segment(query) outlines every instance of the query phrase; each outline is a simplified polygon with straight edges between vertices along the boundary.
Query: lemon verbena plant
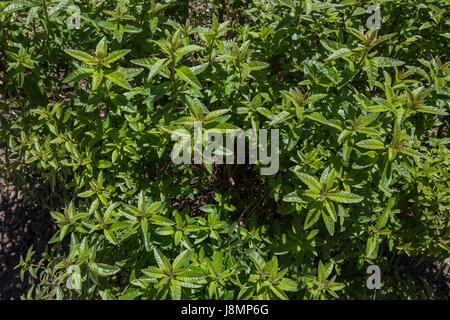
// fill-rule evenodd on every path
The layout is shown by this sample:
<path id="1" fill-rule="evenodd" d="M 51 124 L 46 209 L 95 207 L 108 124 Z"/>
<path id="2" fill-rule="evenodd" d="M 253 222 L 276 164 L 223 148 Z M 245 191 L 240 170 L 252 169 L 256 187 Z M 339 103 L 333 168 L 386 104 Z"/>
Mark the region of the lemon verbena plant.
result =
<path id="1" fill-rule="evenodd" d="M 21 276 L 34 284 L 23 299 L 372 299 L 373 291 L 366 287 L 368 265 L 378 265 L 382 271 L 381 288 L 375 296 L 390 298 L 430 298 L 435 294 L 427 279 L 418 282 L 401 275 L 400 257 L 419 257 L 425 261 L 441 261 L 448 257 L 450 224 L 449 181 L 449 37 L 448 0 L 380 0 L 376 2 L 353 0 L 178 1 L 4 0 L 0 1 L 0 151 L 0 174 L 19 187 L 39 184 L 38 192 L 28 189 L 23 195 L 28 202 L 38 201 L 52 218 L 57 230 L 48 241 L 48 251 L 38 256 L 32 247 L 19 263 Z M 273 175 L 260 175 L 261 163 L 229 164 L 174 164 L 171 158 L 172 133 L 180 128 L 192 133 L 198 121 L 204 130 L 253 129 L 279 129 L 279 171 Z"/>

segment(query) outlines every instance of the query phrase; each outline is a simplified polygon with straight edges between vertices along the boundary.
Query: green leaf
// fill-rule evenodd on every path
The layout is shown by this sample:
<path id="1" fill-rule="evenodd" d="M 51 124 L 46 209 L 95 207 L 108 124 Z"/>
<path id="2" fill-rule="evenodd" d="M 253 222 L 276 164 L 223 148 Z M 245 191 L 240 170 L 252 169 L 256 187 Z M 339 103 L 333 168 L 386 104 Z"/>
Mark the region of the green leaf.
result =
<path id="1" fill-rule="evenodd" d="M 128 89 L 132 89 L 131 85 L 129 83 L 126 78 L 120 71 L 116 70 L 116 71 L 109 73 L 105 73 L 105 75 L 104 75 L 107 79 L 123 88 Z"/>
<path id="2" fill-rule="evenodd" d="M 201 89 L 201 85 L 199 81 L 195 75 L 188 67 L 184 66 L 181 67 L 176 69 L 175 68 L 176 72 L 181 79 L 197 89 Z"/>
<path id="3" fill-rule="evenodd" d="M 107 55 L 107 50 L 108 48 L 106 36 L 104 36 L 98 43 L 96 47 L 96 54 L 97 58 L 102 59 L 106 57 Z"/>
<path id="4" fill-rule="evenodd" d="M 103 64 L 109 64 L 113 62 L 118 60 L 130 52 L 132 51 L 128 49 L 124 49 L 122 50 L 118 50 L 111 53 L 103 60 L 102 61 Z"/>
<path id="5" fill-rule="evenodd" d="M 375 254 L 377 250 L 378 242 L 375 236 L 370 236 L 367 241 L 366 248 L 366 256 L 375 258 L 374 257 L 373 255 Z"/>
<path id="6" fill-rule="evenodd" d="M 378 150 L 382 150 L 386 149 L 386 148 L 383 142 L 378 140 L 372 139 L 366 139 L 368 140 L 364 140 L 357 143 L 355 144 L 358 146 L 365 149 Z"/>
<path id="7" fill-rule="evenodd" d="M 65 225 L 65 226 L 61 228 L 60 233 L 59 240 L 60 242 L 64 239 L 67 234 L 68 234 L 70 225 L 66 224 L 68 225 Z"/>
<path id="8" fill-rule="evenodd" d="M 170 292 L 172 299 L 176 300 L 180 300 L 181 298 L 181 284 L 178 280 L 174 279 L 171 279 L 170 286 Z"/>
<path id="9" fill-rule="evenodd" d="M 100 69 L 98 70 L 92 74 L 92 90 L 96 90 L 102 82 L 103 78 L 103 71 L 104 70 Z"/>
<path id="10" fill-rule="evenodd" d="M 330 235 L 333 236 L 334 234 L 335 227 L 335 223 L 331 217 L 324 211 L 322 211 L 322 217 L 326 227 Z"/>
<path id="11" fill-rule="evenodd" d="M 252 61 L 248 63 L 249 67 L 250 70 L 253 71 L 261 70 L 269 67 L 270 65 L 269 63 L 258 61 Z"/>
<path id="12" fill-rule="evenodd" d="M 379 230 L 383 229 L 387 222 L 389 218 L 390 214 L 390 209 L 385 209 L 387 210 L 383 210 L 378 219 L 375 227 Z"/>
<path id="13" fill-rule="evenodd" d="M 298 291 L 298 287 L 297 283 L 293 280 L 287 278 L 283 278 L 278 285 L 277 285 L 279 289 L 286 291 L 294 292 Z"/>
<path id="14" fill-rule="evenodd" d="M 115 274 L 119 272 L 120 268 L 116 266 L 112 266 L 107 264 L 101 263 L 90 262 L 89 265 L 89 269 L 96 274 L 100 276 L 110 276 Z"/>
<path id="15" fill-rule="evenodd" d="M 188 249 L 179 254 L 174 260 L 172 266 L 172 267 L 174 271 L 175 272 L 185 266 L 190 260 L 192 255 L 192 251 Z"/>
<path id="16" fill-rule="evenodd" d="M 97 166 L 97 167 L 101 169 L 105 169 L 111 167 L 112 163 L 106 160 L 100 160 Z"/>
<path id="17" fill-rule="evenodd" d="M 175 224 L 175 222 L 170 219 L 169 218 L 157 215 L 152 215 L 150 219 L 151 222 L 156 225 L 165 226 L 170 226 Z"/>
<path id="18" fill-rule="evenodd" d="M 404 65 L 404 62 L 400 60 L 384 57 L 377 57 L 373 58 L 374 61 L 376 66 L 379 68 L 388 67 L 395 67 L 399 66 Z"/>
<path id="19" fill-rule="evenodd" d="M 144 269 L 142 271 L 143 273 L 151 278 L 155 279 L 162 278 L 167 276 L 164 272 L 164 271 L 156 267 L 152 266 L 151 266 Z"/>
<path id="20" fill-rule="evenodd" d="M 140 59 L 136 60 L 132 60 L 131 62 L 138 65 L 148 68 L 150 71 L 148 76 L 148 80 L 150 80 L 167 66 L 170 61 L 171 60 L 165 59 L 159 59 L 154 62 L 151 61 L 153 60 L 147 59 Z"/>
<path id="21" fill-rule="evenodd" d="M 404 147 L 397 150 L 401 152 L 401 153 L 414 157 L 418 157 L 420 158 L 425 157 L 422 154 L 415 150 L 408 148 Z"/>
<path id="22" fill-rule="evenodd" d="M 300 179 L 303 183 L 304 183 L 313 191 L 320 193 L 321 189 L 321 185 L 317 179 L 305 173 L 298 172 L 294 172 Z"/>
<path id="23" fill-rule="evenodd" d="M 219 109 L 221 110 L 216 110 L 209 113 L 207 115 L 204 119 L 205 124 L 207 122 L 209 122 L 215 120 L 221 116 L 231 111 L 229 110 L 231 109 Z"/>
<path id="24" fill-rule="evenodd" d="M 67 49 L 64 51 L 71 56 L 79 60 L 80 60 L 89 65 L 96 65 L 99 63 L 98 62 L 94 57 L 89 54 L 79 50 Z"/>
<path id="25" fill-rule="evenodd" d="M 89 197 L 95 194 L 95 191 L 91 190 L 87 190 L 87 191 L 82 192 L 78 194 L 78 197 L 85 198 Z"/>
<path id="26" fill-rule="evenodd" d="M 113 231 L 105 229 L 104 228 L 103 232 L 106 238 L 111 244 L 118 245 L 118 243 L 116 239 L 115 238 Z"/>
<path id="27" fill-rule="evenodd" d="M 198 45 L 197 45 L 191 44 L 193 45 L 188 45 L 183 47 L 176 50 L 175 55 L 176 55 L 178 59 L 180 59 L 185 55 L 194 52 L 204 50 L 204 48 Z"/>
<path id="28" fill-rule="evenodd" d="M 67 76 L 63 81 L 63 83 L 70 83 L 78 81 L 86 78 L 93 74 L 95 71 L 95 69 L 85 68 L 81 68 L 76 70 Z"/>
<path id="29" fill-rule="evenodd" d="M 356 37 L 363 42 L 367 41 L 366 40 L 366 36 L 360 31 L 356 29 L 352 28 L 348 28 L 348 31 Z"/>
<path id="30" fill-rule="evenodd" d="M 281 290 L 276 286 L 271 284 L 269 284 L 269 286 L 272 292 L 275 293 L 276 296 L 283 300 L 287 300 L 289 299 L 287 295 Z"/>
<path id="31" fill-rule="evenodd" d="M 313 113 L 303 115 L 306 116 L 304 117 L 332 127 L 333 127 L 337 129 L 342 130 L 342 127 L 339 125 L 332 122 L 325 118 L 322 114 L 317 112 L 313 112 Z"/>
<path id="32" fill-rule="evenodd" d="M 418 106 L 417 109 L 418 112 L 427 113 L 444 116 L 447 116 L 448 114 L 445 110 L 438 108 L 430 106 Z"/>
<path id="33" fill-rule="evenodd" d="M 364 198 L 358 195 L 354 194 L 350 192 L 342 191 L 337 191 L 339 192 L 334 192 L 329 194 L 327 197 L 328 199 L 341 203 L 356 203 L 361 202 Z"/>
<path id="34" fill-rule="evenodd" d="M 154 248 L 154 253 L 155 259 L 160 269 L 167 271 L 170 271 L 172 267 L 169 261 L 158 249 Z"/>
<path id="35" fill-rule="evenodd" d="M 335 51 L 329 56 L 328 56 L 326 60 L 334 60 L 344 56 L 347 56 L 350 52 L 351 54 L 351 50 L 347 48 L 341 48 Z"/>
<path id="36" fill-rule="evenodd" d="M 255 265 L 261 270 L 264 268 L 265 262 L 263 258 L 255 251 L 252 251 L 249 255 L 250 258 Z"/>
<path id="37" fill-rule="evenodd" d="M 307 202 L 299 196 L 298 191 L 294 191 L 294 192 L 288 194 L 283 197 L 283 201 L 288 202 L 305 203 Z"/>
<path id="38" fill-rule="evenodd" d="M 302 229 L 306 230 L 313 226 L 319 219 L 321 215 L 321 210 L 317 209 L 319 208 L 316 208 L 309 210 L 304 223 L 304 228 Z"/>
<path id="39" fill-rule="evenodd" d="M 373 89 L 374 86 L 378 75 L 378 71 L 377 66 L 374 60 L 365 58 L 365 68 L 368 78 L 369 85 L 370 89 Z"/>

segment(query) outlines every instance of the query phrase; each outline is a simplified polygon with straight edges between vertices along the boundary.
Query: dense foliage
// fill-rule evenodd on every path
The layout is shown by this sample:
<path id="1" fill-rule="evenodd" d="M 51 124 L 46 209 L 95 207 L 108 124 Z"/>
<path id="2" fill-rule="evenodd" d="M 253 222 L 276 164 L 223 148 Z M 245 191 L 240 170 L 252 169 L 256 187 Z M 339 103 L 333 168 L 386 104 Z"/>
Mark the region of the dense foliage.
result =
<path id="1" fill-rule="evenodd" d="M 449 167 L 450 161 L 448 130 L 449 35 L 448 1 L 380 0 L 381 29 L 367 29 L 369 2 L 356 0 L 172 1 L 16 0 L 0 2 L 0 75 L 1 87 L 0 174 L 10 181 L 39 185 L 39 192 L 24 195 L 31 201 L 38 201 L 49 210 L 59 229 L 49 242 L 49 250 L 40 261 L 33 260 L 33 248 L 21 261 L 22 274 L 37 279 L 27 298 L 102 299 L 294 299 L 371 298 L 375 294 L 366 287 L 366 268 L 374 263 L 382 269 L 382 287 L 375 296 L 391 298 L 427 298 L 432 292 L 426 282 L 420 285 L 399 277 L 394 267 L 396 259 L 403 254 L 442 261 L 449 252 Z M 172 149 L 171 133 L 180 127 L 193 131 L 193 121 L 202 121 L 203 130 L 235 128 L 280 129 L 280 170 L 275 176 L 261 176 L 260 165 L 175 165 L 169 156 Z"/>

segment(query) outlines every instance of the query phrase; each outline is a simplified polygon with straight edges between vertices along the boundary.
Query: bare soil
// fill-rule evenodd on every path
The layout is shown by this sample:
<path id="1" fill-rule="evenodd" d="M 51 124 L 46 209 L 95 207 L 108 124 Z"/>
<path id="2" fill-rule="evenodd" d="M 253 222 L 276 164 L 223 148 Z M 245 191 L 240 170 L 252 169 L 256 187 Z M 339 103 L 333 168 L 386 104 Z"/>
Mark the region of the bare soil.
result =
<path id="1" fill-rule="evenodd" d="M 33 260 L 37 262 L 45 250 L 48 241 L 54 233 L 56 229 L 51 220 L 49 212 L 38 207 L 26 203 L 19 193 L 11 192 L 2 192 L 0 195 L 0 300 L 5 299 L 19 299 L 22 295 L 26 295 L 33 282 L 26 274 L 23 283 L 20 278 L 20 270 L 15 268 L 18 264 L 20 260 L 20 256 L 26 256 L 28 249 L 32 246 L 36 253 Z"/>

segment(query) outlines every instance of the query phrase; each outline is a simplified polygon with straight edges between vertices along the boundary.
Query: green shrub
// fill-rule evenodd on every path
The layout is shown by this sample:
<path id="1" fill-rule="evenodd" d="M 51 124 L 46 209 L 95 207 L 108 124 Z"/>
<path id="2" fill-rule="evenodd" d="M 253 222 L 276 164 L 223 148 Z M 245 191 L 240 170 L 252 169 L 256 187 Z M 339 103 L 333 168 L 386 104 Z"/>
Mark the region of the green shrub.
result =
<path id="1" fill-rule="evenodd" d="M 366 23 L 370 16 L 365 1 L 274 0 L 270 1 L 169 1 L 17 0 L 0 2 L 2 88 L 1 147 L 28 166 L 51 191 L 43 200 L 59 229 L 49 242 L 49 250 L 38 264 L 30 262 L 34 250 L 21 260 L 22 275 L 27 271 L 36 281 L 27 298 L 46 299 L 187 299 L 287 299 L 372 298 L 373 292 L 366 288 L 366 267 L 376 263 L 383 272 L 381 294 L 389 298 L 424 298 L 428 295 L 388 274 L 394 259 L 403 254 L 438 260 L 448 257 L 449 219 L 448 80 L 448 1 L 380 1 L 381 29 L 368 29 Z M 193 121 L 201 121 L 204 129 L 280 129 L 279 173 L 268 177 L 260 174 L 261 165 L 174 165 L 170 157 L 172 132 L 183 127 L 193 133 Z M 70 5 L 78 5 L 81 19 L 77 29 L 77 11 L 67 9 Z"/>

